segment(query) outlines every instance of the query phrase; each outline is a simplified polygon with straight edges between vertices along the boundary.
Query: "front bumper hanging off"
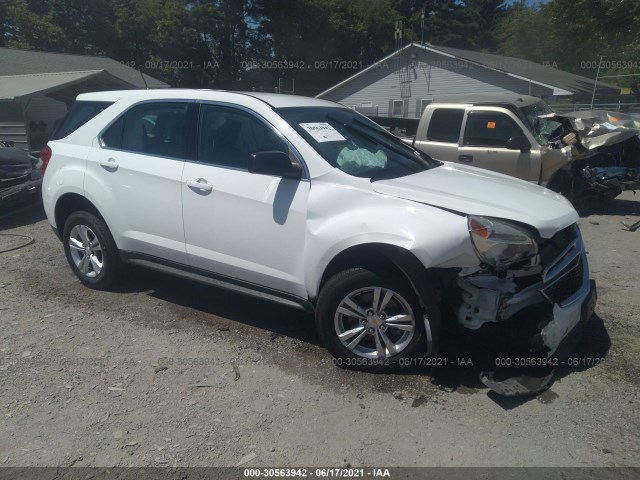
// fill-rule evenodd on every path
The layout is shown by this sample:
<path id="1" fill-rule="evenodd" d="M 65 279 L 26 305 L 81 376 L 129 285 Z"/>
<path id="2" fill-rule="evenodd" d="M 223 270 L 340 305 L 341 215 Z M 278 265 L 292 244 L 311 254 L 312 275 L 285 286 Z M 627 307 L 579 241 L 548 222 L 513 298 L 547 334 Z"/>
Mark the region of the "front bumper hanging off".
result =
<path id="1" fill-rule="evenodd" d="M 485 273 L 459 277 L 456 282 L 461 294 L 456 313 L 458 323 L 465 328 L 473 342 L 483 353 L 479 361 L 481 382 L 498 393 L 508 396 L 534 394 L 548 388 L 553 381 L 555 371 L 565 363 L 577 344 L 585 325 L 593 313 L 597 297 L 595 281 L 590 280 L 587 258 L 580 233 L 575 225 L 559 233 L 542 248 L 540 271 L 531 275 L 497 276 Z"/>

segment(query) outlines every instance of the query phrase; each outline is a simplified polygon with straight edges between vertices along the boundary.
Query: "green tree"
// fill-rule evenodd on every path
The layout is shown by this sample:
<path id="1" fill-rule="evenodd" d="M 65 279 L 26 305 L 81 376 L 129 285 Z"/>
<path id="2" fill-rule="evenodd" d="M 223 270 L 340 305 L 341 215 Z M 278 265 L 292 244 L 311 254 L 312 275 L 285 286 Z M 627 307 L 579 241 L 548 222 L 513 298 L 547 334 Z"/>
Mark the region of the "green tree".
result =
<path id="1" fill-rule="evenodd" d="M 114 4 L 114 42 L 105 48 L 105 53 L 118 60 L 130 62 L 150 75 L 160 78 L 175 86 L 206 86 L 217 74 L 216 70 L 208 70 L 204 67 L 211 57 L 211 52 L 204 36 L 200 34 L 198 22 L 203 19 L 196 16 L 205 14 L 200 8 L 196 11 L 183 1 L 179 0 L 117 0 Z"/>
<path id="2" fill-rule="evenodd" d="M 501 54 L 533 61 L 540 63 L 548 62 L 550 63 L 557 62 L 558 53 L 560 52 L 555 34 L 550 27 L 545 5 L 541 7 L 529 6 L 522 0 L 506 9 L 505 13 L 497 23 L 494 29 L 494 33 L 498 43 L 497 51 Z"/>
<path id="3" fill-rule="evenodd" d="M 3 44 L 10 47 L 25 48 L 36 48 L 53 51 L 64 51 L 65 37 L 63 30 L 54 23 L 50 15 L 35 12 L 26 0 L 10 0 L 2 5 L 6 16 L 3 19 Z"/>
<path id="4" fill-rule="evenodd" d="M 503 0 L 465 0 L 464 5 L 463 14 L 466 21 L 463 23 L 466 34 L 463 43 L 464 47 L 476 50 L 482 50 L 495 51 L 498 45 L 498 40 L 496 37 L 496 28 L 501 19 L 505 15 L 506 8 Z"/>

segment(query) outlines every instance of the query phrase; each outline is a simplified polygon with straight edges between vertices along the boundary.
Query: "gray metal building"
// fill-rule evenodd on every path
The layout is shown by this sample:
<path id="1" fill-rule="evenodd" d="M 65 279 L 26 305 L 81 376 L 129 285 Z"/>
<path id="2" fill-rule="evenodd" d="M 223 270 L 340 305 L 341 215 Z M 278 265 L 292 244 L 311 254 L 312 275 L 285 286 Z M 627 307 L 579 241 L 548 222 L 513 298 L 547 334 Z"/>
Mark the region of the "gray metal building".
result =
<path id="1" fill-rule="evenodd" d="M 317 97 L 337 102 L 357 110 L 366 115 L 374 117 L 418 118 L 427 104 L 437 98 L 455 93 L 492 93 L 505 92 L 537 96 L 553 103 L 563 97 L 572 96 L 573 101 L 583 101 L 591 98 L 594 86 L 594 80 L 569 73 L 555 68 L 553 64 L 545 65 L 510 57 L 445 47 L 412 43 L 397 51 L 318 95 Z M 596 94 L 600 97 L 620 94 L 619 88 L 598 82 Z"/>
<path id="2" fill-rule="evenodd" d="M 19 147 L 32 152 L 37 152 L 46 142 L 67 111 L 67 107 L 79 93 L 119 89 L 157 88 L 168 88 L 167 84 L 107 57 L 62 54 L 9 48 L 0 48 L 0 140 L 12 141 Z"/>

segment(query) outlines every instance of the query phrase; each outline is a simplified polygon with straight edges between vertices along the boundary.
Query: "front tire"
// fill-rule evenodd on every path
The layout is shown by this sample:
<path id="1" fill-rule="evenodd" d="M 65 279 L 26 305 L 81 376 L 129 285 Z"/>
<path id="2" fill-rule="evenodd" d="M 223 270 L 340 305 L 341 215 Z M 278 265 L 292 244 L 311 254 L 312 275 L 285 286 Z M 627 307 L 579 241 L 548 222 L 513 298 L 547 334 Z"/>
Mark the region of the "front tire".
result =
<path id="1" fill-rule="evenodd" d="M 410 359 L 415 358 L 425 351 L 426 339 L 422 308 L 414 291 L 405 279 L 392 273 L 384 274 L 360 268 L 354 268 L 340 272 L 327 281 L 320 293 L 316 310 L 316 326 L 325 346 L 334 357 L 338 366 L 362 370 L 383 372 L 393 370 L 399 366 L 412 365 Z"/>
<path id="2" fill-rule="evenodd" d="M 110 232 L 103 220 L 88 212 L 79 211 L 71 214 L 65 222 L 63 233 L 63 240 L 65 255 L 72 269 L 76 275 L 85 286 L 96 289 L 103 289 L 113 283 L 120 269 L 121 264 L 117 248 Z"/>

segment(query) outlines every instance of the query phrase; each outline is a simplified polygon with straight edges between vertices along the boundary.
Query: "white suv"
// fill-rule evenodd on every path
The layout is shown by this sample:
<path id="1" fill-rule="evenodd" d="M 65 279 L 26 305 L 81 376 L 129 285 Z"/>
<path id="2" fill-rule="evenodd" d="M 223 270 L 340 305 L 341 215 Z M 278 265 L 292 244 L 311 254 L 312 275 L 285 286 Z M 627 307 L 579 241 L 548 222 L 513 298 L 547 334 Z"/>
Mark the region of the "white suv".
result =
<path id="1" fill-rule="evenodd" d="M 574 340 L 578 328 L 591 314 L 595 297 L 574 209 L 564 197 L 540 187 L 493 172 L 434 160 L 407 145 L 353 110 L 322 100 L 284 95 L 172 89 L 81 94 L 42 155 L 46 168 L 42 195 L 48 220 L 62 240 L 70 266 L 85 286 L 103 289 L 115 280 L 124 261 L 313 312 L 323 342 L 341 365 L 380 370 L 411 364 L 416 357 L 436 355 L 441 329 L 456 331 L 491 345 L 490 353 L 532 357 L 539 366 L 553 364 Z M 485 371 L 484 381 L 494 381 Z"/>

